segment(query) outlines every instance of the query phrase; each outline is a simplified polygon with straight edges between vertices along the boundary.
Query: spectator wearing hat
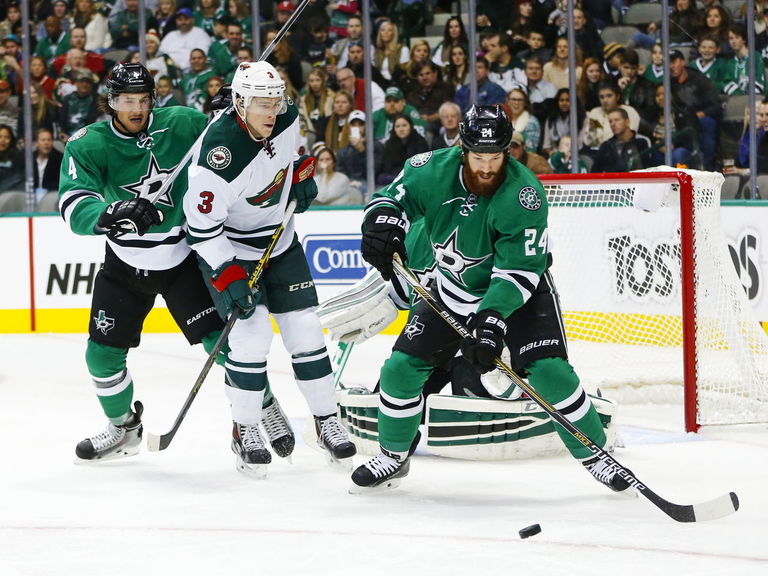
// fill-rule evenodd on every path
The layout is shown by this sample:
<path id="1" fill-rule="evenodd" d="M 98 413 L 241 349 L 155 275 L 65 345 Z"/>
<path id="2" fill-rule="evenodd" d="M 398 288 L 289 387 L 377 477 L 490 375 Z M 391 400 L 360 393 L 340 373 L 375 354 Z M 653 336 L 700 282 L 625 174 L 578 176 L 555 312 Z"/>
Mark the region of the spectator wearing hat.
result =
<path id="1" fill-rule="evenodd" d="M 125 9 L 112 13 L 109 26 L 111 35 L 113 39 L 113 47 L 118 49 L 137 50 L 139 43 L 139 4 L 138 0 L 125 0 Z M 157 22 L 150 10 L 145 8 L 145 16 L 147 29 L 157 28 Z"/>
<path id="2" fill-rule="evenodd" d="M 336 157 L 332 150 L 322 143 L 319 147 L 313 149 L 313 153 L 317 160 L 317 168 L 314 175 L 318 188 L 318 195 L 312 204 L 326 206 L 347 205 L 362 205 L 363 198 L 358 188 L 351 186 L 348 176 L 336 170 Z"/>
<path id="3" fill-rule="evenodd" d="M 401 89 L 393 85 L 385 91 L 385 100 L 384 107 L 374 112 L 372 116 L 373 120 L 374 138 L 384 144 L 388 139 L 394 126 L 394 119 L 399 115 L 404 115 L 411 119 L 414 130 L 423 137 L 426 137 L 426 126 L 416 108 L 411 105 L 406 103 L 405 97 Z"/>
<path id="4" fill-rule="evenodd" d="M 366 116 L 364 111 L 355 110 L 350 113 L 348 121 L 349 125 L 349 139 L 348 144 L 339 150 L 337 156 L 338 162 L 337 169 L 349 177 L 351 186 L 355 188 L 366 201 L 368 196 L 367 177 L 367 158 L 365 133 L 366 129 Z M 382 171 L 384 152 L 384 146 L 375 139 L 373 154 L 374 162 L 374 178 L 378 179 Z"/>
<path id="5" fill-rule="evenodd" d="M 225 37 L 221 40 L 214 41 L 211 45 L 208 51 L 208 56 L 215 74 L 224 77 L 234 71 L 237 65 L 237 51 L 244 46 L 242 28 L 239 22 L 230 20 L 226 26 Z"/>
<path id="6" fill-rule="evenodd" d="M 85 29 L 81 27 L 73 27 L 70 33 L 70 50 L 65 54 L 58 56 L 53 60 L 52 67 L 57 77 L 67 72 L 63 70 L 71 52 L 75 50 L 82 54 L 84 58 L 84 66 L 100 77 L 102 77 L 106 69 L 104 59 L 102 55 L 86 49 L 87 42 L 87 38 Z"/>
<path id="7" fill-rule="evenodd" d="M 160 52 L 161 40 L 157 33 L 150 31 L 145 35 L 146 59 L 146 67 L 155 78 L 164 77 L 168 77 L 175 85 L 180 81 L 181 75 L 179 70 L 171 57 L 166 54 Z"/>
<path id="8" fill-rule="evenodd" d="M 21 40 L 14 34 L 10 34 L 4 37 L 2 48 L 0 48 L 0 54 L 3 58 L 0 58 L 0 78 L 7 79 L 12 86 L 16 87 L 17 92 L 22 87 L 22 76 L 23 76 L 21 64 L 22 53 L 20 48 L 21 46 Z"/>
<path id="9" fill-rule="evenodd" d="M 502 87 L 489 79 L 489 65 L 484 56 L 478 55 L 475 62 L 475 66 L 477 82 L 477 98 L 473 101 L 471 100 L 470 87 L 469 83 L 462 86 L 456 91 L 453 101 L 459 105 L 463 114 L 467 112 L 471 105 L 485 105 L 502 104 L 506 101 L 507 93 Z"/>
<path id="10" fill-rule="evenodd" d="M 70 48 L 70 39 L 68 34 L 62 29 L 60 19 L 52 15 L 46 18 L 44 24 L 47 34 L 45 38 L 40 39 L 35 49 L 34 55 L 40 56 L 44 58 L 50 64 L 56 57 L 66 53 Z"/>
<path id="11" fill-rule="evenodd" d="M 684 56 L 679 50 L 671 50 L 669 57 L 669 61 L 671 96 L 671 105 L 676 129 L 681 130 L 690 127 L 699 138 L 698 146 L 702 153 L 704 170 L 715 170 L 715 153 L 717 145 L 717 133 L 719 120 L 722 116 L 722 107 L 719 95 L 715 86 L 706 76 L 697 70 L 687 68 Z"/>
<path id="12" fill-rule="evenodd" d="M 356 109 L 365 109 L 365 100 L 366 82 L 361 78 L 357 78 L 352 69 L 346 67 L 338 70 L 336 77 L 339 88 L 348 92 L 353 96 Z M 374 112 L 383 108 L 385 99 L 383 90 L 379 84 L 372 82 L 370 86 L 372 106 Z"/>
<path id="13" fill-rule="evenodd" d="M 628 172 L 645 168 L 650 165 L 651 142 L 646 136 L 640 135 L 630 128 L 628 112 L 621 108 L 615 108 L 608 113 L 609 126 L 612 133 L 612 137 L 600 145 L 591 172 Z"/>
<path id="14" fill-rule="evenodd" d="M 85 49 L 89 51 L 102 51 L 111 47 L 113 42 L 109 29 L 109 23 L 106 17 L 97 10 L 93 0 L 75 0 L 73 6 L 71 19 L 73 27 L 81 27 L 85 29 L 87 39 Z"/>
<path id="15" fill-rule="evenodd" d="M 9 99 L 12 93 L 12 88 L 10 82 L 7 80 L 0 80 L 0 124 L 6 125 L 10 127 L 14 135 L 17 135 L 18 120 L 19 114 L 19 107 Z"/>
<path id="16" fill-rule="evenodd" d="M 170 57 L 178 68 L 184 71 L 188 70 L 190 63 L 190 57 L 193 49 L 200 49 L 206 55 L 212 43 L 212 38 L 202 29 L 194 25 L 193 14 L 192 10 L 188 8 L 182 8 L 176 11 L 175 21 L 177 29 L 167 34 L 161 41 L 160 51 Z"/>
<path id="17" fill-rule="evenodd" d="M 59 138 L 66 142 L 72 134 L 81 128 L 96 121 L 99 117 L 98 104 L 98 96 L 94 88 L 94 80 L 93 73 L 84 67 L 71 73 L 76 87 L 75 91 L 64 97 L 60 114 L 61 133 Z"/>
<path id="18" fill-rule="evenodd" d="M 610 42 L 603 47 L 603 67 L 606 77 L 611 78 L 618 78 L 620 74 L 619 66 L 620 67 L 622 57 L 626 51 L 626 48 L 622 45 L 616 42 Z"/>
<path id="19" fill-rule="evenodd" d="M 440 124 L 441 125 L 438 136 L 434 137 L 430 148 L 434 150 L 451 147 L 460 143 L 459 124 L 461 117 L 461 111 L 458 105 L 453 102 L 444 102 L 440 107 L 438 111 Z"/>
<path id="20" fill-rule="evenodd" d="M 511 141 L 509 151 L 512 158 L 525 166 L 535 174 L 549 174 L 553 173 L 553 169 L 546 159 L 536 153 L 526 150 L 526 138 L 521 132 L 514 132 Z"/>

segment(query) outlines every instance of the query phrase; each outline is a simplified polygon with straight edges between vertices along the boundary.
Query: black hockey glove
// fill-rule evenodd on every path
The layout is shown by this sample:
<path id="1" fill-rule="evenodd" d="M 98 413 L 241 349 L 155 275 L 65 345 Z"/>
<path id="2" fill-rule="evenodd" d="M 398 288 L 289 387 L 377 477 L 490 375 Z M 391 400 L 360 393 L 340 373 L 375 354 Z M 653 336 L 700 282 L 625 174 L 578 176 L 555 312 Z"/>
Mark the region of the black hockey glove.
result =
<path id="1" fill-rule="evenodd" d="M 389 281 L 394 273 L 392 263 L 394 254 L 399 254 L 402 261 L 406 261 L 405 237 L 406 233 L 406 221 L 392 208 L 381 208 L 371 211 L 364 221 L 361 248 L 363 259 L 377 269 L 385 281 Z"/>
<path id="2" fill-rule="evenodd" d="M 478 372 L 483 373 L 489 372 L 495 368 L 495 359 L 501 354 L 504 344 L 503 339 L 506 333 L 506 323 L 498 312 L 491 310 L 484 310 L 476 314 L 471 314 L 468 319 L 468 328 L 473 333 L 474 338 L 464 340 L 461 345 L 461 351 L 466 360 L 472 364 Z"/>
<path id="3" fill-rule="evenodd" d="M 240 265 L 231 260 L 221 265 L 215 270 L 210 282 L 219 293 L 228 313 L 236 307 L 241 311 L 241 318 L 248 318 L 254 313 L 256 302 L 253 292 L 249 285 L 246 270 Z"/>
<path id="4" fill-rule="evenodd" d="M 294 169 L 292 183 L 290 190 L 290 199 L 295 199 L 297 203 L 294 213 L 301 213 L 307 210 L 318 194 L 318 188 L 316 182 L 313 177 L 315 172 L 316 157 L 304 155 L 294 162 Z"/>
<path id="5" fill-rule="evenodd" d="M 232 98 L 231 85 L 223 85 L 210 102 L 210 110 L 213 112 L 226 109 L 232 105 Z"/>
<path id="6" fill-rule="evenodd" d="M 99 217 L 95 230 L 98 233 L 106 233 L 111 239 L 127 233 L 136 233 L 141 236 L 152 226 L 162 224 L 164 214 L 145 198 L 134 198 L 130 200 L 117 201 L 110 204 Z"/>

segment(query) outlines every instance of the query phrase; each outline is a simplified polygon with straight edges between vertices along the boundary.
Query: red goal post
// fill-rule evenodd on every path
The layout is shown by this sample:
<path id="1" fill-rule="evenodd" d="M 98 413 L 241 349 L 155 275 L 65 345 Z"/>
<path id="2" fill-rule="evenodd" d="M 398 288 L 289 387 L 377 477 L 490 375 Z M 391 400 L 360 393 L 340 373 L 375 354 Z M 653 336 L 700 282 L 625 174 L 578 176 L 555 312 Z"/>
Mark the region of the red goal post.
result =
<path id="1" fill-rule="evenodd" d="M 559 290 L 572 363 L 587 388 L 601 388 L 607 396 L 622 401 L 684 401 L 686 431 L 697 431 L 701 425 L 738 424 L 768 421 L 768 339 L 752 309 L 731 260 L 719 219 L 720 189 L 724 178 L 720 174 L 668 168 L 626 173 L 559 175 L 542 175 L 550 206 L 549 237 L 554 259 L 552 271 Z"/>

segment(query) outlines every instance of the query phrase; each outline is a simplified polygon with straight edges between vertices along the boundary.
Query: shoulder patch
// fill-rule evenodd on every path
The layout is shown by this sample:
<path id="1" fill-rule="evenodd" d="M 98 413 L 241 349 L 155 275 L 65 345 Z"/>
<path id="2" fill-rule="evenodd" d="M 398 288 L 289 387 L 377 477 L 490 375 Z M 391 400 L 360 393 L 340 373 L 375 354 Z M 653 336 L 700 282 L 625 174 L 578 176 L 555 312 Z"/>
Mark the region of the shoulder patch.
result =
<path id="1" fill-rule="evenodd" d="M 87 131 L 88 131 L 87 127 L 83 127 L 77 131 L 69 137 L 68 141 L 74 141 L 79 139 L 86 135 Z"/>
<path id="2" fill-rule="evenodd" d="M 532 211 L 538 210 L 542 205 L 541 199 L 535 188 L 530 186 L 526 186 L 521 189 L 519 193 L 519 200 L 521 205 L 526 209 Z"/>
<path id="3" fill-rule="evenodd" d="M 410 160 L 411 167 L 417 168 L 422 166 L 426 164 L 432 156 L 432 151 L 426 152 L 414 155 Z"/>
<path id="4" fill-rule="evenodd" d="M 232 159 L 231 151 L 224 146 L 217 146 L 209 151 L 206 157 L 207 163 L 213 168 L 217 170 L 221 170 L 227 167 L 230 163 Z"/>

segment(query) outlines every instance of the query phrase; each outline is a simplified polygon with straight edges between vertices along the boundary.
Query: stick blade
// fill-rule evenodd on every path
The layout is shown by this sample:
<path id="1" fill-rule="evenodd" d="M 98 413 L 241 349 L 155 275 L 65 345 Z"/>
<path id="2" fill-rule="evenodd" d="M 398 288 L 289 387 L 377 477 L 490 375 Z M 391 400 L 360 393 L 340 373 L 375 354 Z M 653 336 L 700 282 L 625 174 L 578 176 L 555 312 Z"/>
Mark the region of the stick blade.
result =
<path id="1" fill-rule="evenodd" d="M 702 503 L 693 506 L 694 509 L 695 521 L 705 521 L 718 519 L 734 513 L 738 510 L 740 504 L 737 496 L 733 491 L 718 498 Z"/>
<path id="2" fill-rule="evenodd" d="M 150 452 L 155 452 L 164 450 L 170 443 L 170 439 L 165 435 L 156 435 L 151 433 L 147 433 L 147 447 Z"/>

